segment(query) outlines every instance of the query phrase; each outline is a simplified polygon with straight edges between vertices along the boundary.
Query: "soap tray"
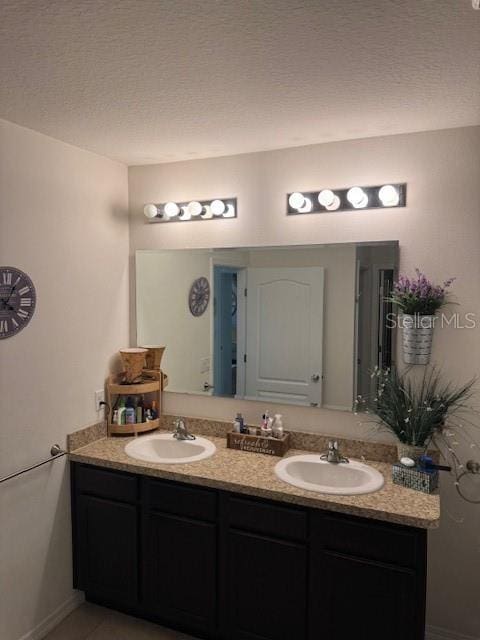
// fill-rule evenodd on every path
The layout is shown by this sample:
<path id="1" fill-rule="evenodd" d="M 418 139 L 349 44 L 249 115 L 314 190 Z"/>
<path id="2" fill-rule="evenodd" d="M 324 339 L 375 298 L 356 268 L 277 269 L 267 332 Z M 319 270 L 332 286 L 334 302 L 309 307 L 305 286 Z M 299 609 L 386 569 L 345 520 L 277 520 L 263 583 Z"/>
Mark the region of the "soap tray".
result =
<path id="1" fill-rule="evenodd" d="M 280 438 L 268 437 L 257 435 L 244 434 L 232 431 L 227 433 L 227 447 L 233 449 L 256 453 L 260 453 L 282 457 L 287 452 L 290 447 L 290 434 L 286 433 Z"/>

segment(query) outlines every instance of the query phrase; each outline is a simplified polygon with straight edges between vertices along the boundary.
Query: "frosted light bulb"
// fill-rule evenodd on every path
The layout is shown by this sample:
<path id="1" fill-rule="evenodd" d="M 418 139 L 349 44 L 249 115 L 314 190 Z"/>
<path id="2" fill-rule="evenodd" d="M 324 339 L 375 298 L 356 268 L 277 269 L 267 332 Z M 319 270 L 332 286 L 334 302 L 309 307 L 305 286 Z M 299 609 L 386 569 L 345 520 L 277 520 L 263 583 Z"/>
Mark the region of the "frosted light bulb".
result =
<path id="1" fill-rule="evenodd" d="M 399 202 L 399 192 L 394 186 L 390 185 L 385 185 L 380 188 L 379 193 L 379 198 L 384 206 L 397 206 Z"/>
<path id="2" fill-rule="evenodd" d="M 180 212 L 180 209 L 178 205 L 174 202 L 167 202 L 164 206 L 164 214 L 169 218 L 177 216 Z"/>
<path id="3" fill-rule="evenodd" d="M 359 187 L 351 187 L 347 193 L 347 198 L 354 208 L 364 208 L 368 203 L 368 197 L 366 193 Z"/>
<path id="4" fill-rule="evenodd" d="M 233 205 L 232 204 L 228 204 L 227 209 L 223 214 L 223 218 L 231 218 L 235 217 L 235 210 Z"/>
<path id="5" fill-rule="evenodd" d="M 186 220 L 190 220 L 192 216 L 191 215 L 188 210 L 188 206 L 185 206 L 181 207 L 181 213 L 179 217 L 179 220 L 185 221 Z"/>
<path id="6" fill-rule="evenodd" d="M 222 200 L 216 199 L 211 202 L 210 206 L 212 214 L 216 216 L 220 216 L 224 213 L 226 209 L 225 204 Z"/>
<path id="7" fill-rule="evenodd" d="M 319 204 L 323 206 L 328 210 L 335 210 L 339 208 L 340 204 L 340 198 L 332 191 L 327 189 L 321 191 L 318 196 L 318 200 Z"/>
<path id="8" fill-rule="evenodd" d="M 312 203 L 311 199 L 304 197 L 303 207 L 302 205 L 298 210 L 300 213 L 309 212 L 312 210 Z"/>
<path id="9" fill-rule="evenodd" d="M 204 219 L 212 219 L 213 217 L 211 206 L 207 205 L 205 205 L 204 208 L 204 213 L 202 213 L 201 218 Z"/>
<path id="10" fill-rule="evenodd" d="M 152 219 L 158 216 L 158 210 L 156 205 L 154 204 L 148 204 L 144 206 L 144 214 L 147 218 Z"/>
<path id="11" fill-rule="evenodd" d="M 306 200 L 302 193 L 298 192 L 294 192 L 289 196 L 289 200 L 288 201 L 291 208 L 299 210 L 304 206 Z"/>
<path id="12" fill-rule="evenodd" d="M 203 210 L 203 208 L 200 202 L 196 201 L 191 201 L 187 206 L 187 211 L 190 216 L 197 216 L 201 214 Z"/>

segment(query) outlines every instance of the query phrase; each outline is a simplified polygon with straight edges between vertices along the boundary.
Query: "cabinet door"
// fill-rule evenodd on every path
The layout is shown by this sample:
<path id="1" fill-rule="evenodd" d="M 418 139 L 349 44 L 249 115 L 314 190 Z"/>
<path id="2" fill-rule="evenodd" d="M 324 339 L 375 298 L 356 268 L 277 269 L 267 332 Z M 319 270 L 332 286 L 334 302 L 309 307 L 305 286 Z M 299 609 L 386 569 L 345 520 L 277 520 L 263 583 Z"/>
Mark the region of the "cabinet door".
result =
<path id="1" fill-rule="evenodd" d="M 148 511 L 144 517 L 143 589 L 146 607 L 148 612 L 166 621 L 170 621 L 182 627 L 202 631 L 212 631 L 216 625 L 216 591 L 217 573 L 216 546 L 216 525 L 177 516 Z"/>
<path id="2" fill-rule="evenodd" d="M 309 612 L 309 640 L 322 640 L 326 637 L 352 637 L 356 640 L 405 640 L 424 640 L 425 627 L 425 603 L 426 537 L 425 532 L 402 526 L 339 515 L 316 512 L 311 515 L 311 538 Z"/>
<path id="3" fill-rule="evenodd" d="M 136 604 L 138 591 L 137 541 L 137 510 L 135 506 L 80 494 L 77 499 L 77 526 L 78 568 L 80 583 L 87 594 L 102 599 L 111 604 L 125 604 L 131 606 Z"/>
<path id="4" fill-rule="evenodd" d="M 416 597 L 416 581 L 414 572 L 408 568 L 395 567 L 347 556 L 334 552 L 325 551 L 318 554 L 312 553 L 311 574 L 309 640 L 322 640 L 326 638 L 354 638 L 358 640 L 403 640 L 407 637 L 411 640 L 423 640 L 423 635 L 416 635 L 417 617 L 415 611 L 418 604 Z"/>
<path id="5" fill-rule="evenodd" d="M 233 640 L 304 640 L 306 632 L 306 548 L 301 545 L 233 530 L 227 533 L 227 567 L 226 574 L 228 638 Z"/>

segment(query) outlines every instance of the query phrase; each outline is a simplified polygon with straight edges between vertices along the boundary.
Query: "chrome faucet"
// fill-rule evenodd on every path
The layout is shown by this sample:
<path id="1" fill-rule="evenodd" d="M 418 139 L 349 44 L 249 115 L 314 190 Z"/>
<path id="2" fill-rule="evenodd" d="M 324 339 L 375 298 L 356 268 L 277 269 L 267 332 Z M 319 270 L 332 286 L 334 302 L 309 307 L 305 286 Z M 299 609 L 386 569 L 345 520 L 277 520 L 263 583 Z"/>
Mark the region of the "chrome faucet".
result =
<path id="1" fill-rule="evenodd" d="M 183 418 L 176 418 L 173 424 L 174 430 L 173 437 L 180 441 L 189 440 L 195 440 L 195 436 L 189 433 Z"/>
<path id="2" fill-rule="evenodd" d="M 327 453 L 320 455 L 321 459 L 333 464 L 345 463 L 349 463 L 349 459 L 341 455 L 339 449 L 337 441 L 329 441 L 328 445 L 328 449 Z"/>

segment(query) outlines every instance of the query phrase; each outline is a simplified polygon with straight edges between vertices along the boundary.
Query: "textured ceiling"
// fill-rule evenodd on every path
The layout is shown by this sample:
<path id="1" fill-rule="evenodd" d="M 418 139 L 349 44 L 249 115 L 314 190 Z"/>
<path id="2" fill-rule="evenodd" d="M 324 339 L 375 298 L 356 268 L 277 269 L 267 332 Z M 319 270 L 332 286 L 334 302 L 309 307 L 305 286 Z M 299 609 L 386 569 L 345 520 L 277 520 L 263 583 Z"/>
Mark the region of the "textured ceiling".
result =
<path id="1" fill-rule="evenodd" d="M 142 164 L 231 154 L 369 136 L 480 124 L 480 11 L 472 10 L 471 0 L 0 0 L 0 117 L 129 164 Z"/>

